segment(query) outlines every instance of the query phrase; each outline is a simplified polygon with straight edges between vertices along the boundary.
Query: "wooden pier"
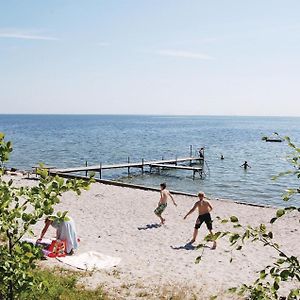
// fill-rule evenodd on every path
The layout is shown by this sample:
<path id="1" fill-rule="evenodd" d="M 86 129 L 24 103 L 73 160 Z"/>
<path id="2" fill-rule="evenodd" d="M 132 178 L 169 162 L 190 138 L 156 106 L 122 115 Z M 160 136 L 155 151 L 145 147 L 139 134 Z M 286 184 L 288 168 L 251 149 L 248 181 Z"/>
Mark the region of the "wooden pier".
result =
<path id="1" fill-rule="evenodd" d="M 85 166 L 81 167 L 63 168 L 64 169 L 52 168 L 49 171 L 50 174 L 55 175 L 65 175 L 67 174 L 77 176 L 79 172 L 84 172 L 86 177 L 88 176 L 88 172 L 99 172 L 99 178 L 102 179 L 104 170 L 126 169 L 129 176 L 132 168 L 136 168 L 141 170 L 142 174 L 147 170 L 151 173 L 153 169 L 159 170 L 171 169 L 191 171 L 193 172 L 193 179 L 195 179 L 195 174 L 198 173 L 201 179 L 205 176 L 204 167 L 204 148 L 199 149 L 199 156 L 193 156 L 193 147 L 194 146 L 190 145 L 190 151 L 188 157 L 184 157 L 178 158 L 176 155 L 175 159 L 166 159 L 146 161 L 142 158 L 140 162 L 131 162 L 129 156 L 126 163 L 112 164 L 101 164 L 89 166 L 86 160 Z"/>
<path id="2" fill-rule="evenodd" d="M 127 163 L 114 164 L 110 164 L 104 165 L 101 163 L 98 165 L 88 166 L 87 162 L 84 167 L 79 167 L 60 169 L 51 169 L 51 174 L 68 174 L 72 173 L 85 172 L 86 176 L 88 175 L 88 172 L 99 172 L 100 179 L 102 180 L 103 170 L 122 169 L 127 169 L 128 174 L 130 174 L 130 168 L 140 168 L 143 174 L 146 168 L 148 168 L 150 173 L 153 168 L 159 169 L 167 169 L 188 170 L 193 171 L 193 179 L 195 178 L 195 174 L 199 173 L 201 179 L 203 175 L 204 158 L 200 157 L 189 156 L 189 157 L 178 158 L 172 159 L 163 160 L 144 161 L 144 159 L 140 162 L 135 162 L 131 163 L 129 157 Z M 181 163 L 188 163 L 188 165 L 178 165 Z M 196 167 L 193 167 L 193 164 L 200 164 Z"/>

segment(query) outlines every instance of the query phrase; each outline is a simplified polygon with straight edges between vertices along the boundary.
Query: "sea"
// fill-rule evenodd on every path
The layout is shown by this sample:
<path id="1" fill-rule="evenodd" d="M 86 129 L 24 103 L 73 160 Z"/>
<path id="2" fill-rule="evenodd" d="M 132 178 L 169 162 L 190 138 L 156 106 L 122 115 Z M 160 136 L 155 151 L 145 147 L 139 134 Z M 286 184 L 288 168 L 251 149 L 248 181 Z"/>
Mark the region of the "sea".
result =
<path id="1" fill-rule="evenodd" d="M 149 160 L 170 159 L 189 156 L 192 145 L 192 155 L 198 155 L 198 149 L 204 147 L 205 154 L 204 179 L 197 176 L 193 181 L 192 170 L 164 170 L 152 173 L 132 169 L 128 177 L 127 169 L 117 170 L 104 170 L 102 175 L 104 179 L 115 179 L 120 181 L 154 187 L 159 187 L 160 182 L 166 182 L 169 189 L 191 193 L 203 191 L 211 198 L 222 198 L 249 203 L 277 206 L 284 205 L 282 196 L 287 188 L 299 188 L 299 180 L 294 176 L 285 176 L 273 181 L 272 177 L 284 171 L 295 170 L 288 160 L 292 150 L 286 142 L 278 143 L 263 142 L 262 137 L 271 135 L 275 132 L 282 136 L 288 136 L 300 147 L 300 117 L 252 117 L 230 116 L 203 116 L 113 115 L 0 115 L 0 131 L 5 133 L 6 139 L 12 141 L 14 149 L 6 166 L 25 170 L 29 170 L 39 162 L 60 168 L 75 167 L 88 165 L 122 163 Z M 298 195 L 288 204 L 296 206 L 299 200 Z M 252 167 L 245 170 L 241 167 L 245 160 Z M 224 160 L 220 159 L 223 154 Z"/>

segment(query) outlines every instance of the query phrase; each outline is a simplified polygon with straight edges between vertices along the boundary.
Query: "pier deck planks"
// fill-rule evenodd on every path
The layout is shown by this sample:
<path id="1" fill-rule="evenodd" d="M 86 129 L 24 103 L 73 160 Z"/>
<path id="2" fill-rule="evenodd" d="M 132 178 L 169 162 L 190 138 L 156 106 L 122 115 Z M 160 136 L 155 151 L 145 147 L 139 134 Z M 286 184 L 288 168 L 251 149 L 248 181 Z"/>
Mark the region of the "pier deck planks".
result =
<path id="1" fill-rule="evenodd" d="M 151 164 L 150 167 L 166 168 L 173 169 L 189 170 L 196 171 L 202 171 L 202 167 L 198 167 L 186 166 L 178 165 L 162 164 L 158 164 L 154 163 L 156 164 Z"/>

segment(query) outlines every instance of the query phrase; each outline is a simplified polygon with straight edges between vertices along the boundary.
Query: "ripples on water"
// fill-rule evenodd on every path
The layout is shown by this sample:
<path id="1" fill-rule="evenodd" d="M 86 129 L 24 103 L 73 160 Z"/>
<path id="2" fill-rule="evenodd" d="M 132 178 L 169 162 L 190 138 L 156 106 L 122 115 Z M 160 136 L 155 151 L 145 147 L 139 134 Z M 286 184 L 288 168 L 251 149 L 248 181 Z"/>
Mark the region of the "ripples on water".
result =
<path id="1" fill-rule="evenodd" d="M 189 145 L 196 147 L 205 146 L 205 157 L 211 174 L 204 180 L 197 179 L 193 181 L 191 171 L 164 171 L 159 175 L 151 174 L 139 175 L 138 170 L 135 176 L 127 178 L 127 170 L 117 171 L 104 171 L 104 177 L 109 178 L 123 177 L 123 181 L 153 186 L 158 186 L 160 182 L 167 181 L 169 188 L 194 193 L 203 189 L 210 197 L 227 198 L 248 202 L 275 205 L 282 203 L 281 194 L 286 187 L 298 186 L 298 182 L 290 177 L 282 178 L 273 182 L 270 177 L 290 168 L 285 158 L 289 149 L 285 143 L 267 143 L 262 141 L 260 137 L 277 132 L 283 136 L 287 135 L 300 144 L 300 118 L 258 117 L 204 117 L 130 116 L 94 116 L 72 115 L 0 115 L 0 131 L 4 131 L 8 139 L 14 142 L 14 151 L 9 165 L 23 169 L 29 169 L 38 162 L 43 162 L 60 167 L 83 166 L 86 160 L 91 164 L 126 162 L 129 155 L 132 161 L 141 161 L 142 158 L 149 159 L 171 158 L 189 155 Z M 239 167 L 246 159 L 252 168 L 246 171 Z M 223 161 L 219 159 L 222 153 L 226 157 Z"/>

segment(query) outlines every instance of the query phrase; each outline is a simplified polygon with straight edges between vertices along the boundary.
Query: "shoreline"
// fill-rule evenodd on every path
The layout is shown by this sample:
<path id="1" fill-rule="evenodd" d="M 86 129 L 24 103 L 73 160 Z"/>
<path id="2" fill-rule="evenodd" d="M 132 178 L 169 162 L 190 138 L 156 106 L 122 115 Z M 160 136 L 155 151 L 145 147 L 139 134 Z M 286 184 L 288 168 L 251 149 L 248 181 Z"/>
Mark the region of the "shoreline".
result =
<path id="1" fill-rule="evenodd" d="M 116 180 L 104 179 L 94 178 L 95 182 L 107 185 L 123 187 L 132 189 L 136 189 L 146 191 L 151 191 L 158 192 L 161 190 L 155 187 L 137 184 L 128 183 Z M 241 205 L 266 208 L 272 208 L 276 209 L 282 206 L 277 206 L 258 203 L 247 202 L 224 198 L 214 198 L 206 197 L 206 199 L 216 201 L 220 201 L 232 203 L 232 202 Z M 67 179 L 70 178 L 75 178 L 79 179 L 88 180 L 89 178 L 85 176 L 73 174 L 63 173 L 54 173 L 50 171 L 49 174 L 52 176 L 58 175 L 59 176 Z M 38 180 L 35 176 L 34 178 L 30 177 L 25 177 L 28 173 L 28 171 L 15 169 L 16 172 L 8 171 L 7 175 L 12 176 L 23 176 L 23 179 Z M 185 196 L 197 198 L 197 195 L 192 193 L 182 191 L 174 190 L 169 190 L 172 194 Z"/>
<path id="2" fill-rule="evenodd" d="M 142 185 L 138 184 L 128 183 L 121 181 L 108 179 L 104 179 L 94 178 L 97 183 L 101 183 L 107 185 L 116 186 L 147 191 L 159 191 L 159 189 L 151 186 Z M 276 205 L 271 205 L 259 203 L 248 202 L 231 199 L 223 198 L 213 198 L 207 197 L 208 200 L 222 201 L 231 203 L 233 202 L 237 204 L 250 206 L 257 207 L 274 208 L 274 209 L 282 207 L 281 205 L 275 206 Z M 16 170 L 14 171 L 7 170 L 7 175 L 14 176 L 23 176 L 23 179 L 38 180 L 38 178 L 34 178 L 28 176 L 35 176 L 35 175 L 29 173 L 28 171 L 11 168 L 11 170 Z M 64 178 L 74 178 L 86 180 L 88 179 L 88 177 L 80 175 L 64 173 L 52 173 L 50 170 L 49 174 L 52 176 L 58 175 Z M 187 192 L 175 190 L 170 190 L 170 192 L 176 195 L 186 196 L 191 197 L 196 197 L 198 195 Z"/>
<path id="3" fill-rule="evenodd" d="M 97 183 L 101 183 L 103 184 L 122 187 L 147 191 L 154 191 L 159 192 L 160 190 L 159 188 L 155 188 L 150 186 L 146 186 L 137 184 L 127 183 L 121 181 L 115 180 L 110 180 L 104 179 L 94 178 Z M 250 203 L 231 199 L 219 198 L 212 198 L 206 197 L 208 200 L 221 201 L 239 204 L 242 205 L 246 205 L 255 207 L 272 208 L 276 209 L 278 207 L 276 206 L 269 205 L 257 203 Z M 51 173 L 50 171 L 50 175 L 59 175 L 60 177 L 67 178 L 74 178 L 87 180 L 88 178 L 84 176 L 71 174 L 61 174 Z M 172 194 L 185 196 L 198 198 L 196 194 L 188 193 L 188 192 L 173 190 L 169 190 Z"/>

